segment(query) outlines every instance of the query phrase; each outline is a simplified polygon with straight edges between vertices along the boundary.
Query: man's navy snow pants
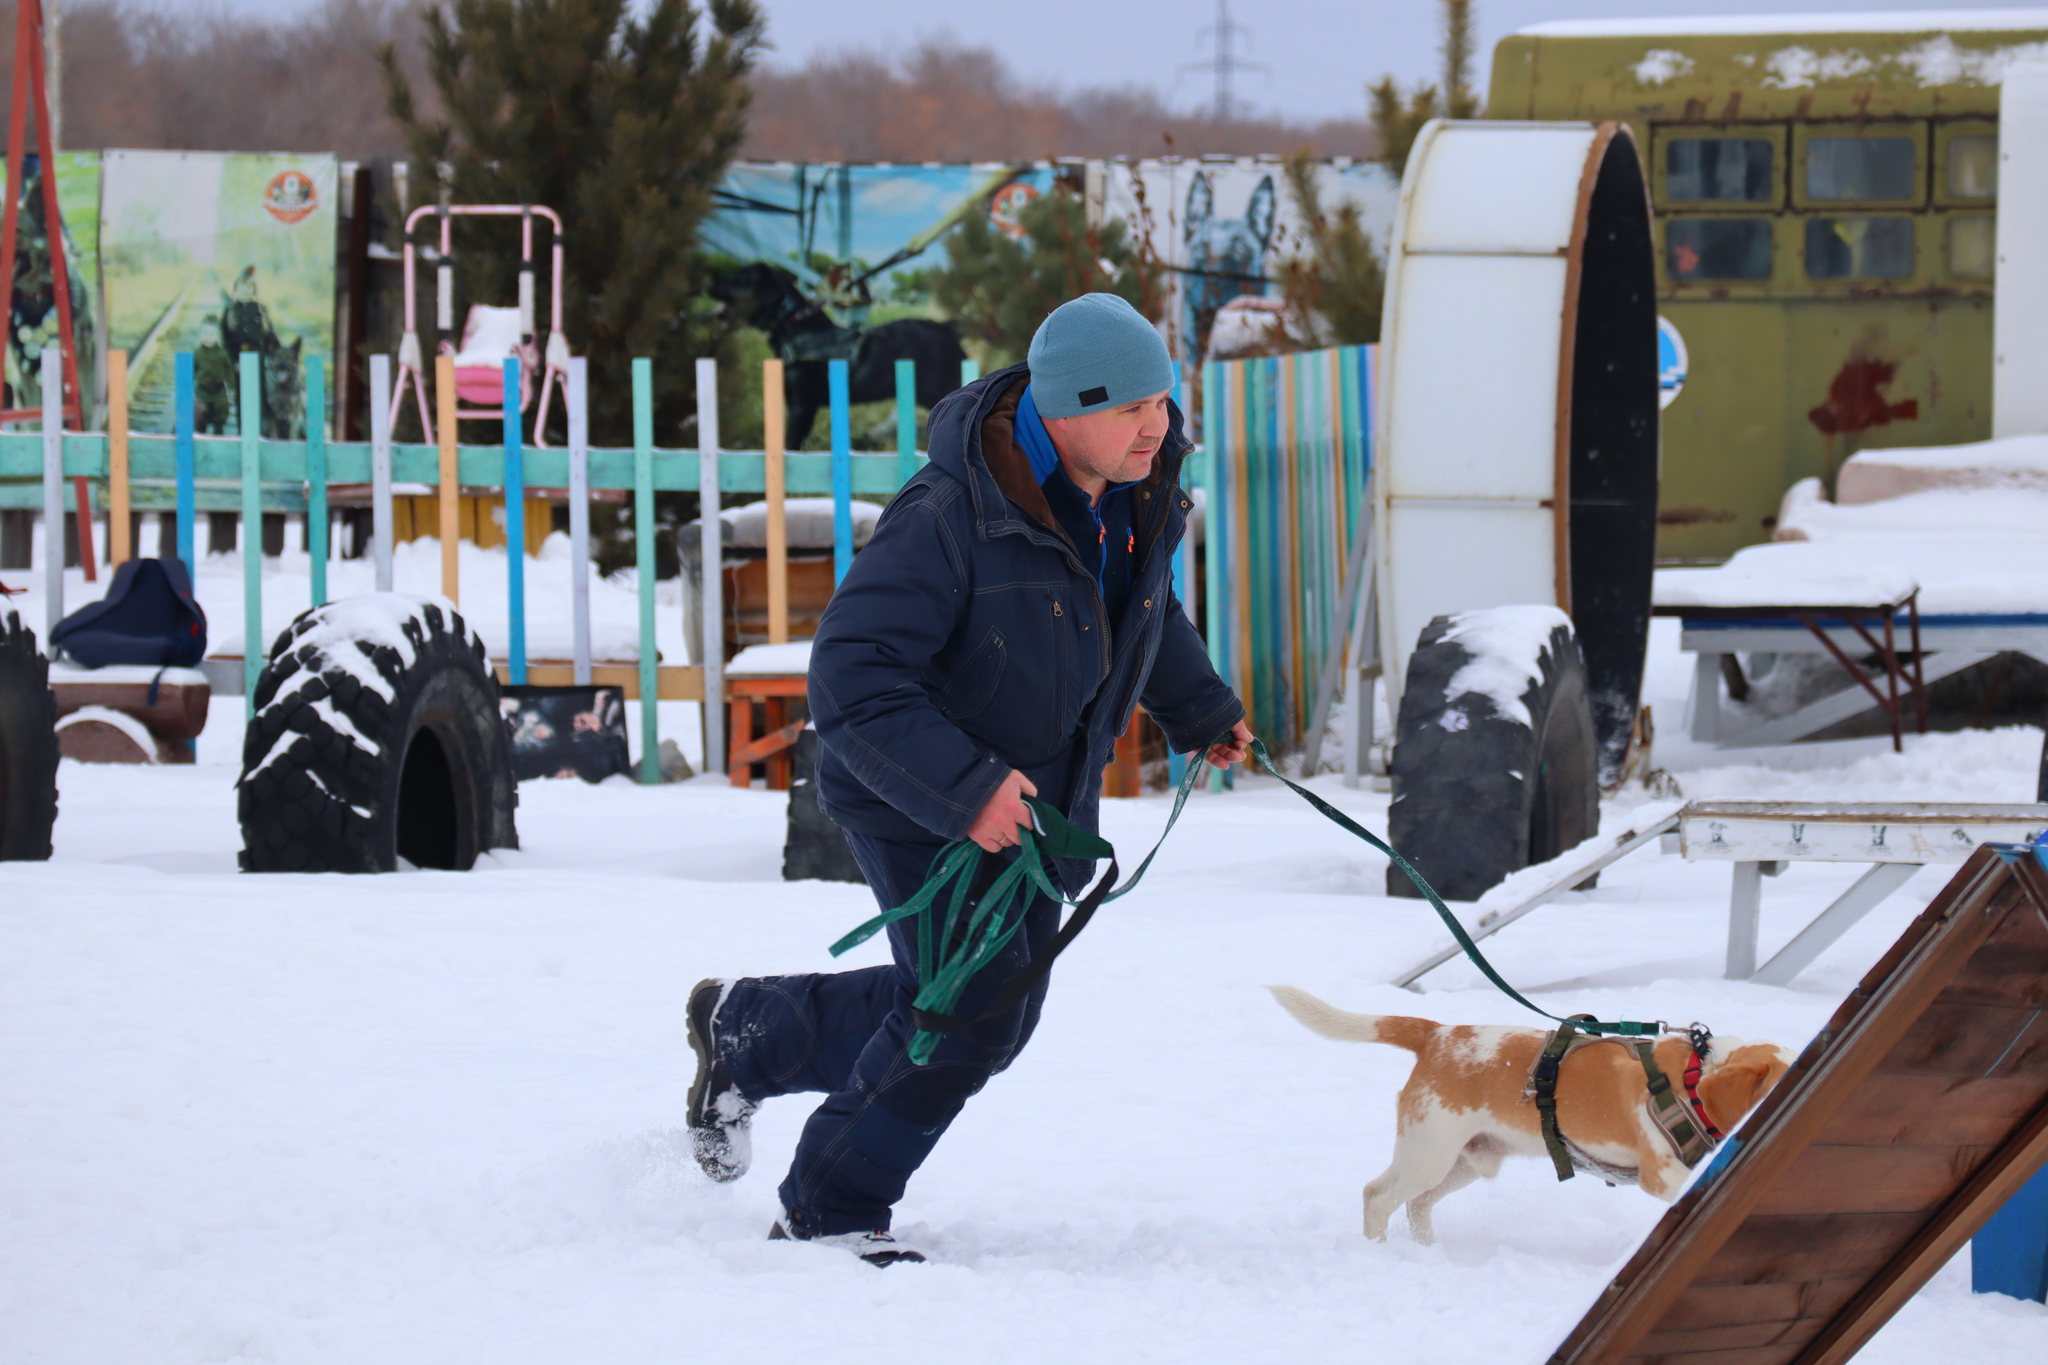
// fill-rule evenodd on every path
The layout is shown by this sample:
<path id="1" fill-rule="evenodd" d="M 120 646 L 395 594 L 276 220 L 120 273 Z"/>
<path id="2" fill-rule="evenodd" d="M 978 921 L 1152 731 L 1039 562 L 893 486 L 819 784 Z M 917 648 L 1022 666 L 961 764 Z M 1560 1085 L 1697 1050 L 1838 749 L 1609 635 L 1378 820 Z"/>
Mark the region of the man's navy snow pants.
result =
<path id="1" fill-rule="evenodd" d="M 915 1029 L 909 1008 L 918 989 L 915 919 L 888 926 L 893 963 L 853 971 L 740 979 L 729 993 L 717 1017 L 718 1046 L 736 1085 L 750 1101 L 805 1091 L 827 1096 L 806 1124 L 780 1195 L 795 1236 L 806 1237 L 885 1229 L 908 1181 L 969 1098 L 1022 1049 L 1037 1023 L 1047 984 L 1041 980 L 1023 1002 L 996 1017 L 944 1034 L 929 1063 L 915 1066 L 906 1053 Z M 847 842 L 883 909 L 902 905 L 921 887 L 942 844 L 881 839 L 847 832 Z M 1049 945 L 1058 928 L 1059 907 L 1040 894 L 1027 912 L 1024 926 L 1000 955 L 971 980 L 951 1014 L 972 1019 Z M 1001 864 L 985 858 L 982 882 L 991 881 Z"/>

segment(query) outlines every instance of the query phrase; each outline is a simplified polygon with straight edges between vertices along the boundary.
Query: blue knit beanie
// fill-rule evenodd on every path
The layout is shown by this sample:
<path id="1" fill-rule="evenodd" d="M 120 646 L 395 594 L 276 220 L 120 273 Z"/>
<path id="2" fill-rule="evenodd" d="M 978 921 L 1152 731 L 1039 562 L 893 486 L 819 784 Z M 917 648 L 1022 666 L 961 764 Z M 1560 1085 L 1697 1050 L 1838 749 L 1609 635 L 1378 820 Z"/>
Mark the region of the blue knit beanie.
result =
<path id="1" fill-rule="evenodd" d="M 1033 400 L 1043 418 L 1071 417 L 1130 403 L 1171 389 L 1174 380 L 1168 349 L 1155 329 L 1126 299 L 1100 291 L 1078 297 L 1054 310 L 1035 332 L 1027 356 Z"/>

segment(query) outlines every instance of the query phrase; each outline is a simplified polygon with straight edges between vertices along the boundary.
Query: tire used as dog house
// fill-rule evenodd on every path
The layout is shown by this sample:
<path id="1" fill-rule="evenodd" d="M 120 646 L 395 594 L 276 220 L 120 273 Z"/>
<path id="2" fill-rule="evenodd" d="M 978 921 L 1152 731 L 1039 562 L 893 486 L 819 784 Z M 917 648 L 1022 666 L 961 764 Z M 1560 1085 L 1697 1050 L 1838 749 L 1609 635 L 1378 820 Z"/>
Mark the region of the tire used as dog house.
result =
<path id="1" fill-rule="evenodd" d="M 1392 758 L 1390 841 L 1445 899 L 1472 901 L 1519 869 L 1550 859 L 1597 833 L 1599 812 L 1598 754 L 1585 669 L 1568 616 L 1551 606 L 1513 606 L 1436 617 L 1425 629 L 1409 661 Z M 1420 894 L 1398 867 L 1387 868 L 1388 894 L 1414 897 Z"/>
<path id="2" fill-rule="evenodd" d="M 56 701 L 47 681 L 48 661 L 39 651 L 34 633 L 22 627 L 17 614 L 9 612 L 0 628 L 0 860 L 48 860 L 52 851 L 51 837 L 57 810 L 58 743 L 56 733 Z"/>
<path id="3" fill-rule="evenodd" d="M 419 868 L 468 870 L 485 849 L 517 847 L 511 745 L 484 645 L 449 601 L 379 592 L 341 600 L 302 613 L 279 637 L 256 686 L 254 718 L 247 728 L 239 796 L 244 871 L 389 872 L 406 863 Z"/>

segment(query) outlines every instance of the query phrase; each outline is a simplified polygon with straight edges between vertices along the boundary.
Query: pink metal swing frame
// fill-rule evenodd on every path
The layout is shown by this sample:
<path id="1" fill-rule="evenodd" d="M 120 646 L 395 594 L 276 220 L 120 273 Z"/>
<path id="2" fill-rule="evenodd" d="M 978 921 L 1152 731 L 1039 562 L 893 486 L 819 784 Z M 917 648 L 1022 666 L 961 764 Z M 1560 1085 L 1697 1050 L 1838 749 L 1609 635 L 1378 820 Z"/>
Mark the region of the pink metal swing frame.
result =
<path id="1" fill-rule="evenodd" d="M 416 208 L 406 219 L 404 254 L 405 329 L 399 352 L 398 373 L 389 410 L 389 425 L 394 428 L 408 383 L 412 386 L 425 441 L 437 441 L 427 398 L 423 352 L 418 334 L 416 270 L 419 225 L 428 217 L 439 218 L 436 302 L 437 354 L 457 355 L 460 341 L 454 318 L 452 221 L 455 216 L 519 217 L 522 248 L 518 303 L 520 338 L 516 351 L 521 362 L 520 411 L 524 412 L 534 396 L 533 373 L 542 370 L 533 438 L 535 447 L 545 446 L 545 427 L 552 401 L 558 394 L 565 403 L 569 347 L 563 331 L 562 290 L 564 252 L 562 223 L 555 211 L 540 205 L 447 205 Z M 550 328 L 541 347 L 535 317 L 534 218 L 545 219 L 551 231 Z M 501 399 L 499 407 L 464 407 L 459 397 L 454 409 L 456 420 L 503 420 L 506 415 Z"/>

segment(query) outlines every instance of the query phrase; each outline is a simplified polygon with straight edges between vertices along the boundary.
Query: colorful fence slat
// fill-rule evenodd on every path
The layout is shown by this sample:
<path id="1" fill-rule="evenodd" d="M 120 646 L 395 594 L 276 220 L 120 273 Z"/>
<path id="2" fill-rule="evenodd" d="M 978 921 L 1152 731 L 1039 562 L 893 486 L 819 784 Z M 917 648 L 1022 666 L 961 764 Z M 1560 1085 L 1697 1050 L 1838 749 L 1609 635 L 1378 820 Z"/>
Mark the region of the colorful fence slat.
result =
<path id="1" fill-rule="evenodd" d="M 1250 708 L 1252 728 L 1276 748 L 1299 746 L 1310 722 L 1315 682 L 1327 657 L 1345 643 L 1342 592 L 1350 548 L 1367 527 L 1366 481 L 1371 464 L 1369 407 L 1376 347 L 1356 346 L 1206 365 L 1203 392 L 1205 442 L 1200 481 L 1207 495 L 1206 587 L 1208 641 L 1213 662 Z"/>

